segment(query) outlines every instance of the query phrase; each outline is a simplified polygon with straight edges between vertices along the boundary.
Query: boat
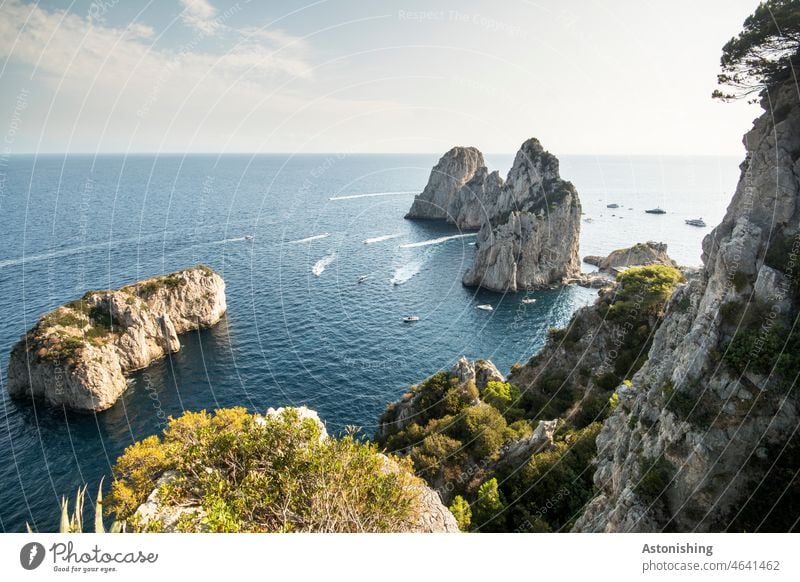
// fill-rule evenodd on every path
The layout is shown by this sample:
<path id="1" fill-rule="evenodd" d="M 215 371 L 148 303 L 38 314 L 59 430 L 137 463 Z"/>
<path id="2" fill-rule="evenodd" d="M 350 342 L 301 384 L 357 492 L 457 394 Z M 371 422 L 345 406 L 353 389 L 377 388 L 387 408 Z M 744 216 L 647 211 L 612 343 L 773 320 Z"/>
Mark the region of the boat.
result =
<path id="1" fill-rule="evenodd" d="M 705 227 L 708 225 L 703 221 L 702 217 L 697 219 L 686 219 L 685 222 L 688 225 L 700 227 Z"/>
<path id="2" fill-rule="evenodd" d="M 479 309 L 487 311 L 493 311 L 493 307 L 489 304 L 479 304 L 481 305 L 477 305 L 477 309 Z"/>
<path id="3" fill-rule="evenodd" d="M 245 240 L 253 240 L 254 238 L 254 236 L 250 234 L 246 235 L 244 237 Z"/>
<path id="4" fill-rule="evenodd" d="M 611 208 L 614 209 L 619 208 L 619 205 L 616 203 L 612 203 L 607 205 L 607 208 Z"/>
<path id="5" fill-rule="evenodd" d="M 657 208 L 649 209 L 645 210 L 646 213 L 653 214 L 666 214 L 666 211 L 659 207 L 655 207 Z"/>
<path id="6" fill-rule="evenodd" d="M 419 316 L 414 315 L 411 315 L 407 316 L 403 316 L 402 321 L 407 323 L 416 322 L 420 320 Z"/>
<path id="7" fill-rule="evenodd" d="M 367 280 L 370 277 L 367 275 L 363 275 L 358 278 L 357 282 L 360 284 Z"/>
<path id="8" fill-rule="evenodd" d="M 536 302 L 537 300 L 534 298 L 529 298 L 525 297 L 527 298 L 523 298 L 521 302 L 524 304 L 532 304 Z"/>
<path id="9" fill-rule="evenodd" d="M 583 219 L 584 222 L 589 223 L 593 222 L 593 219 L 591 217 L 587 217 Z"/>

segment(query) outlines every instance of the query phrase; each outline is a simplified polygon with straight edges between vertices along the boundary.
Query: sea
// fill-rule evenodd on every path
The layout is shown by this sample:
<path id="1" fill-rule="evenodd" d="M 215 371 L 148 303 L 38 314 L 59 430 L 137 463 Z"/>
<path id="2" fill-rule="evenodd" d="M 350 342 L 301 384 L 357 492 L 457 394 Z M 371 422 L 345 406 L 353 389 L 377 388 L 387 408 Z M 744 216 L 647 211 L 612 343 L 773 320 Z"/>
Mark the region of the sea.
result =
<path id="1" fill-rule="evenodd" d="M 90 498 L 104 475 L 108 484 L 115 458 L 130 444 L 163 428 L 164 419 L 184 412 L 242 405 L 255 412 L 272 407 L 306 405 L 318 411 L 331 433 L 356 425 L 370 437 L 386 404 L 435 371 L 451 367 L 460 356 L 491 359 L 503 372 L 538 353 L 550 328 L 565 325 L 575 310 L 594 301 L 596 292 L 576 286 L 531 292 L 536 303 L 522 303 L 523 294 L 501 294 L 464 288 L 460 281 L 474 254 L 474 235 L 440 222 L 403 220 L 415 193 L 421 192 L 439 155 L 276 154 L 272 155 L 69 155 L 5 156 L 0 165 L 0 531 L 57 530 L 61 496 L 72 498 L 79 485 L 88 484 Z M 79 414 L 9 399 L 6 390 L 8 355 L 12 347 L 42 314 L 93 289 L 111 288 L 201 263 L 214 267 L 227 281 L 228 314 L 217 326 L 181 336 L 182 350 L 129 377 L 129 389 L 111 409 L 95 414 Z M 561 175 L 576 185 L 582 199 L 581 255 L 600 255 L 648 239 L 668 243 L 670 255 L 682 265 L 700 266 L 701 240 L 722 217 L 738 180 L 740 159 L 725 157 L 561 156 Z M 487 155 L 487 165 L 505 175 L 514 155 Z M 703 217 L 709 228 L 687 226 L 684 219 Z M 651 216 L 643 210 L 659 206 L 668 214 Z M 408 314 L 420 317 L 416 324 L 401 321 Z M 475 308 L 490 303 L 492 312 Z"/>

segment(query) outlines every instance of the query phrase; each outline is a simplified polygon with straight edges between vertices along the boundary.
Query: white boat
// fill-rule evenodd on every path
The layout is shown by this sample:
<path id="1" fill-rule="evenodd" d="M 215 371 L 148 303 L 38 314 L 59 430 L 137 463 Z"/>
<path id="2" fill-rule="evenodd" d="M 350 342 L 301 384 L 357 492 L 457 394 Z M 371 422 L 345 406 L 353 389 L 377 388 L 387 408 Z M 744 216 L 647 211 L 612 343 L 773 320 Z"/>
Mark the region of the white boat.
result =
<path id="1" fill-rule="evenodd" d="M 481 305 L 477 305 L 477 309 L 479 309 L 487 311 L 493 311 L 493 307 L 489 304 L 479 304 Z"/>
<path id="2" fill-rule="evenodd" d="M 420 321 L 419 320 L 421 319 L 417 316 L 415 315 L 411 315 L 407 316 L 403 316 L 402 321 L 407 323 Z"/>
<path id="3" fill-rule="evenodd" d="M 525 297 L 527 298 L 523 298 L 521 302 L 524 304 L 532 304 L 536 302 L 537 300 L 534 298 L 529 298 Z"/>
<path id="4" fill-rule="evenodd" d="M 370 277 L 367 275 L 363 275 L 358 278 L 357 282 L 360 284 L 367 280 Z"/>
<path id="5" fill-rule="evenodd" d="M 700 227 L 705 227 L 707 226 L 705 222 L 704 222 L 702 218 L 697 218 L 699 219 L 686 219 L 685 222 L 688 226 L 689 225 Z"/>
<path id="6" fill-rule="evenodd" d="M 244 237 L 245 240 L 253 240 L 254 238 L 254 236 L 250 234 L 246 235 Z"/>

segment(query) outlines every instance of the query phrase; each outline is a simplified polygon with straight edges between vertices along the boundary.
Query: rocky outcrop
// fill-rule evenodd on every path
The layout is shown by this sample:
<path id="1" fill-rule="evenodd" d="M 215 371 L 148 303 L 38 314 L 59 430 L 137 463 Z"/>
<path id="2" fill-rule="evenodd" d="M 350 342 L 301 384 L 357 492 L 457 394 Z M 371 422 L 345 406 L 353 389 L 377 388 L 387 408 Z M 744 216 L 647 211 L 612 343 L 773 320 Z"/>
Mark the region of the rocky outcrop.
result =
<path id="1" fill-rule="evenodd" d="M 473 266 L 464 274 L 463 285 L 478 287 L 500 292 L 512 292 L 548 286 L 578 276 L 580 272 L 578 250 L 581 208 L 577 192 L 572 184 L 560 178 L 558 160 L 541 146 L 538 140 L 532 138 L 522 145 L 504 184 L 481 226 L 476 243 L 476 255 Z"/>
<path id="2" fill-rule="evenodd" d="M 470 388 L 479 391 L 485 388 L 487 383 L 491 381 L 505 382 L 505 378 L 490 360 L 477 360 L 473 362 L 462 356 L 453 366 L 449 374 L 466 393 Z M 390 403 L 380 420 L 376 436 L 380 439 L 388 437 L 392 433 L 402 430 L 414 421 L 420 415 L 417 404 L 422 395 L 414 386 L 411 391 L 404 394 L 400 400 Z M 473 404 L 479 404 L 477 396 L 471 400 Z"/>
<path id="3" fill-rule="evenodd" d="M 61 406 L 80 411 L 99 411 L 109 408 L 127 388 L 125 374 L 146 367 L 154 360 L 180 349 L 179 334 L 216 324 L 226 312 L 225 285 L 223 279 L 207 266 L 198 267 L 142 281 L 117 290 L 88 292 L 80 299 L 60 307 L 44 316 L 12 349 L 8 371 L 8 392 L 15 398 L 41 398 L 50 405 Z"/>
<path id="4" fill-rule="evenodd" d="M 475 262 L 463 277 L 464 285 L 502 292 L 533 289 L 563 282 L 580 274 L 578 248 L 581 210 L 577 192 L 572 184 L 560 178 L 558 160 L 543 149 L 538 140 L 531 138 L 523 144 L 505 181 L 498 174 L 487 169 L 482 154 L 475 148 L 455 147 L 445 154 L 433 169 L 424 191 L 416 197 L 406 218 L 443 219 L 463 229 L 479 229 Z"/>
<path id="5" fill-rule="evenodd" d="M 619 393 L 619 405 L 597 437 L 598 456 L 594 478 L 597 494 L 574 526 L 576 531 L 656 531 L 783 530 L 796 527 L 798 515 L 780 509 L 798 467 L 782 453 L 797 449 L 792 439 L 800 418 L 796 395 L 790 390 L 797 374 L 795 349 L 788 347 L 797 340 L 790 330 L 798 312 L 797 286 L 800 246 L 800 108 L 795 88 L 783 87 L 762 99 L 765 111 L 744 139 L 747 156 L 741 167 L 741 179 L 722 222 L 703 241 L 703 271 L 673 295 L 643 367 Z"/>
<path id="6" fill-rule="evenodd" d="M 617 269 L 643 265 L 658 264 L 673 266 L 678 266 L 667 254 L 667 244 L 649 241 L 645 243 L 638 243 L 631 247 L 615 250 L 606 257 L 592 256 L 587 256 L 583 258 L 584 263 L 595 265 L 603 272 L 610 272 Z"/>
<path id="7" fill-rule="evenodd" d="M 422 193 L 416 196 L 406 217 L 410 219 L 436 219 L 445 220 L 467 230 L 480 228 L 484 196 L 492 197 L 502 181 L 496 173 L 488 174 L 482 153 L 474 147 L 454 147 L 442 156 L 431 172 L 429 180 Z"/>
<path id="8" fill-rule="evenodd" d="M 208 531 L 204 519 L 208 513 L 199 503 L 189 503 L 173 504 L 165 502 L 161 497 L 160 492 L 164 486 L 180 476 L 176 471 L 166 471 L 156 482 L 156 486 L 143 504 L 137 508 L 132 521 L 138 531 L 181 532 L 199 532 Z M 454 533 L 460 531 L 453 515 L 442 503 L 437 493 L 426 485 L 422 479 L 409 475 L 404 475 L 408 487 L 412 492 L 411 500 L 415 505 L 415 520 L 402 532 L 421 533 Z M 270 408 L 264 416 L 256 415 L 256 424 L 265 426 L 265 417 L 280 417 L 290 410 L 296 412 L 298 421 L 302 422 L 309 420 L 317 424 L 319 431 L 319 444 L 330 438 L 323 423 L 315 411 L 303 406 L 296 408 L 292 407 Z M 381 459 L 380 468 L 385 473 L 397 473 L 407 470 L 398 464 L 396 460 L 381 453 L 375 453 Z M 304 448 L 314 446 L 309 441 L 303 441 L 294 444 Z"/>

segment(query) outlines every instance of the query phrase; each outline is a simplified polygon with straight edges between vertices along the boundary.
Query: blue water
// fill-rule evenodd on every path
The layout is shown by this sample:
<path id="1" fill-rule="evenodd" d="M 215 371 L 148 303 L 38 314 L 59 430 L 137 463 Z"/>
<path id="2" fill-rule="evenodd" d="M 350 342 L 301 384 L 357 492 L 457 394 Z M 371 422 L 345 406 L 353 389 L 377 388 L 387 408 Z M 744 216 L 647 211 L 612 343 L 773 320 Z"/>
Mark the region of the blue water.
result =
<path id="1" fill-rule="evenodd" d="M 577 307 L 593 301 L 594 292 L 576 287 L 536 292 L 537 303 L 523 306 L 519 297 L 464 289 L 459 282 L 474 253 L 470 235 L 424 245 L 414 244 L 464 234 L 447 225 L 402 220 L 414 194 L 424 186 L 436 155 L 195 156 L 11 157 L 0 168 L 0 461 L 0 530 L 23 531 L 26 521 L 43 532 L 57 528 L 59 497 L 88 482 L 92 490 L 125 446 L 159 430 L 162 417 L 185 411 L 239 405 L 254 409 L 305 404 L 318 410 L 332 432 L 356 424 L 370 436 L 386 403 L 434 371 L 451 365 L 460 356 L 491 358 L 505 372 L 513 362 L 525 361 L 542 346 L 548 327 L 563 325 Z M 8 352 L 21 335 L 45 312 L 92 289 L 111 287 L 203 262 L 215 268 L 226 279 L 229 314 L 217 327 L 182 336 L 183 350 L 131 377 L 130 389 L 112 409 L 95 415 L 76 415 L 7 399 L 5 387 Z M 683 218 L 703 216 L 711 226 L 720 220 L 738 176 L 737 160 L 724 158 L 609 158 L 563 156 L 562 175 L 576 183 L 591 222 L 582 223 L 582 254 L 599 254 L 643 240 L 664 240 L 681 264 L 699 264 L 700 240 L 708 230 L 686 227 Z M 488 155 L 489 164 L 505 173 L 513 157 Z M 661 217 L 643 214 L 644 209 L 658 204 L 671 212 Z M 418 314 L 422 321 L 411 325 L 400 322 L 403 315 Z M 474 308 L 481 302 L 495 305 L 491 314 Z M 612 201 L 623 207 L 614 211 L 605 207 Z"/>

